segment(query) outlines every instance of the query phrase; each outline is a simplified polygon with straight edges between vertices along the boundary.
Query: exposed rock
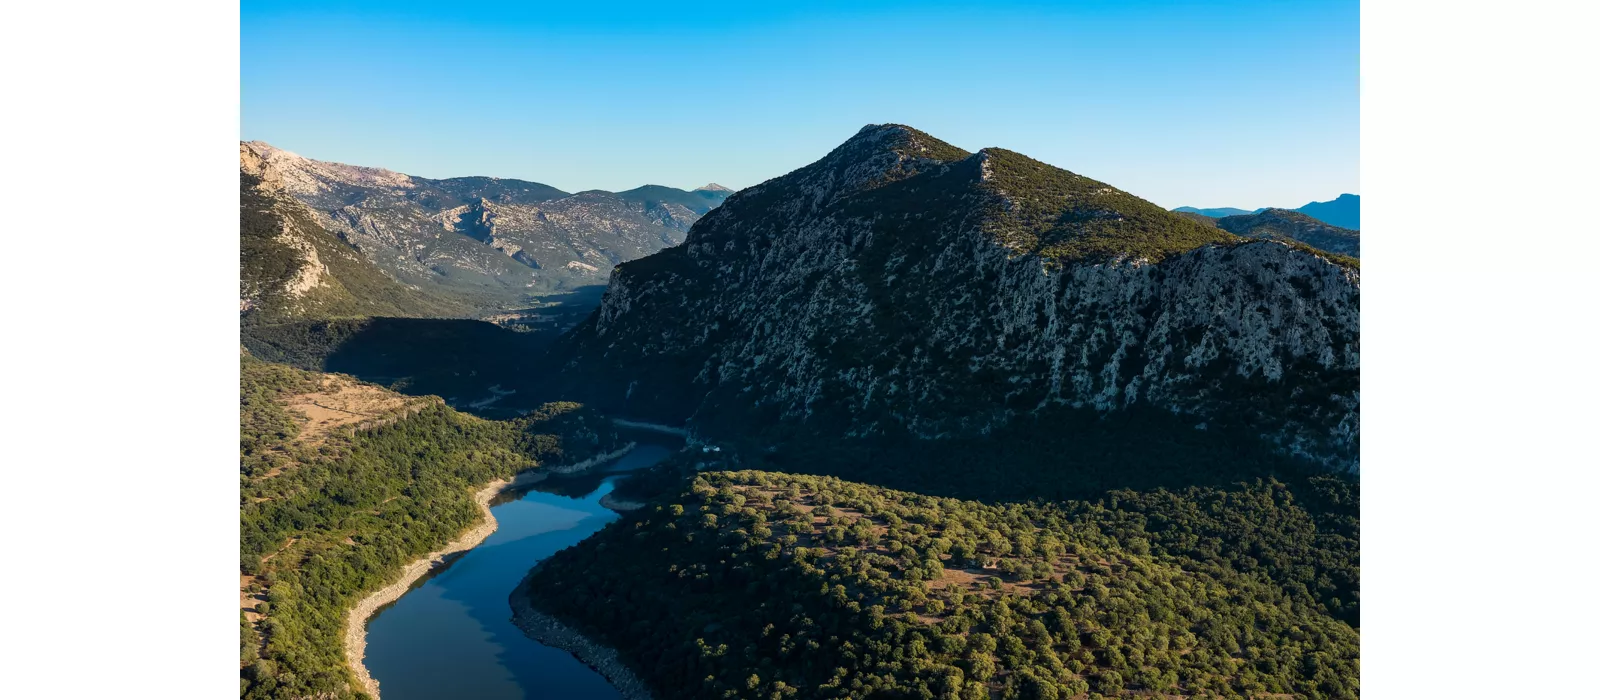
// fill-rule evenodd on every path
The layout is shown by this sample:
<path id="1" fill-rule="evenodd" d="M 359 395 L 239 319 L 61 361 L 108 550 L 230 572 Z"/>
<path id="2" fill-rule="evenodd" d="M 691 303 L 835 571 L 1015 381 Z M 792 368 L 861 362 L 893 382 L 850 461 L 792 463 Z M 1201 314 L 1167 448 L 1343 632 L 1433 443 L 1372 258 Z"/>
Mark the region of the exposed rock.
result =
<path id="1" fill-rule="evenodd" d="M 565 650 L 606 678 L 618 691 L 624 700 L 649 700 L 653 697 L 648 688 L 622 661 L 615 650 L 593 641 L 548 615 L 533 609 L 529 598 L 528 579 L 527 576 L 509 598 L 513 613 L 512 621 L 530 637 L 545 645 Z"/>
<path id="2" fill-rule="evenodd" d="M 413 316 L 465 315 L 467 308 L 456 300 L 426 294 L 391 277 L 348 242 L 319 225 L 317 215 L 284 189 L 282 172 L 255 166 L 250 159 L 242 159 L 240 180 L 240 311 L 244 320 L 273 322 L 305 318 L 362 315 Z M 267 182 L 255 172 L 279 178 L 276 184 Z"/>
<path id="3" fill-rule="evenodd" d="M 1282 449 L 1337 468 L 1355 468 L 1359 434 L 1359 270 L 1338 260 L 1276 242 L 1250 241 L 1175 215 L 1117 189 L 998 148 L 969 154 L 906 126 L 870 126 L 815 164 L 742 191 L 696 224 L 684 245 L 619 267 L 599 311 L 555 350 L 567 369 L 561 391 L 622 415 L 688 427 L 713 439 L 765 421 L 822 422 L 849 436 L 903 431 L 926 438 L 983 433 L 1025 414 L 1057 405 L 1111 411 L 1140 404 L 1197 416 L 1197 421 L 1245 423 Z"/>
<path id="4" fill-rule="evenodd" d="M 477 177 L 431 180 L 386 170 L 312 160 L 258 141 L 240 143 L 240 171 L 260 179 L 263 189 L 301 202 L 312 214 L 315 224 L 339 236 L 392 277 L 408 285 L 440 289 L 501 307 L 527 302 L 530 295 L 605 283 L 614 265 L 679 244 L 692 224 L 727 198 L 726 189 L 687 191 L 652 185 L 618 193 L 595 190 L 570 194 L 543 184 L 517 180 Z"/>

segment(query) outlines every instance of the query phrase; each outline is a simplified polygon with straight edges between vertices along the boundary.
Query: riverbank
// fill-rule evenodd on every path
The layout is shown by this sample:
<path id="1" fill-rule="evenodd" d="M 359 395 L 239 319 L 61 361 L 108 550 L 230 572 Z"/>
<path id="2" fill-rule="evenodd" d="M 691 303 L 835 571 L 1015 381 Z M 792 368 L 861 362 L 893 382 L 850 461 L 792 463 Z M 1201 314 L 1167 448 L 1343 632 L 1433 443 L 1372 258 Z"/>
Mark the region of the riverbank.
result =
<path id="1" fill-rule="evenodd" d="M 604 507 L 617 512 L 628 512 L 640 509 L 645 507 L 647 503 L 616 498 L 613 493 L 607 493 L 599 499 L 599 504 Z"/>
<path id="2" fill-rule="evenodd" d="M 612 418 L 612 423 L 617 426 L 672 435 L 683 438 L 688 441 L 692 441 L 693 437 L 686 428 L 618 418 Z"/>
<path id="3" fill-rule="evenodd" d="M 348 613 L 344 646 L 348 665 L 365 692 L 375 700 L 379 698 L 378 682 L 372 678 L 364 663 L 366 640 L 366 623 L 377 610 L 403 596 L 417 580 L 443 563 L 451 555 L 471 549 L 479 544 L 497 529 L 498 524 L 488 505 L 497 495 L 508 490 L 539 483 L 553 474 L 574 474 L 621 457 L 636 447 L 636 443 L 629 442 L 618 450 L 572 464 L 537 468 L 518 473 L 512 478 L 492 481 L 474 495 L 484 521 L 440 549 L 410 563 L 401 572 L 400 579 L 360 600 Z"/>
<path id="4" fill-rule="evenodd" d="M 531 570 L 510 596 L 514 624 L 528 636 L 541 644 L 566 651 L 600 674 L 620 693 L 623 700 L 653 700 L 647 686 L 622 661 L 615 650 L 591 640 L 548 615 L 532 608 L 529 586 Z"/>

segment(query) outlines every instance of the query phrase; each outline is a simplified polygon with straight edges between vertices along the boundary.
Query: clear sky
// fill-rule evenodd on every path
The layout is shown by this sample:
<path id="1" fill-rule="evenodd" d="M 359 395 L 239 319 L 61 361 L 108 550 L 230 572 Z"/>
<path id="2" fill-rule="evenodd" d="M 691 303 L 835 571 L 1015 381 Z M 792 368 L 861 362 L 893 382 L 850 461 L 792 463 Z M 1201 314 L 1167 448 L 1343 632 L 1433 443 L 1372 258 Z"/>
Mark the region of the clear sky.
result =
<path id="1" fill-rule="evenodd" d="M 521 2 L 245 2 L 241 14 L 241 139 L 265 141 L 312 158 L 381 167 L 426 177 L 486 175 L 534 180 L 566 190 L 625 189 L 648 183 L 690 188 L 710 182 L 742 188 L 810 163 L 869 123 L 906 123 L 965 149 L 1002 146 L 1121 188 L 1165 206 L 1296 206 L 1359 190 L 1359 4 L 1356 0 L 1255 2 L 809 2 L 767 7 L 755 3 Z"/>

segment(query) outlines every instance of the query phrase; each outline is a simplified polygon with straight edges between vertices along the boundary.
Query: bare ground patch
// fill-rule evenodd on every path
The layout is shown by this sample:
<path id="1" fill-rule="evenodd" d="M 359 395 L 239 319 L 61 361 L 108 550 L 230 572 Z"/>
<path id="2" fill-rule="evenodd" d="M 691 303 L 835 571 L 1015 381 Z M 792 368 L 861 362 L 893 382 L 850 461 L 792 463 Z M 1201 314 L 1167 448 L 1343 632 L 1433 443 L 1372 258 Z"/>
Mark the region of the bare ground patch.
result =
<path id="1" fill-rule="evenodd" d="M 390 419 L 412 407 L 427 403 L 425 399 L 405 396 L 374 385 L 363 384 L 346 377 L 330 375 L 323 377 L 320 391 L 289 396 L 285 406 L 301 428 L 296 443 L 314 446 L 319 445 L 331 433 L 342 428 L 357 428 L 380 421 Z"/>

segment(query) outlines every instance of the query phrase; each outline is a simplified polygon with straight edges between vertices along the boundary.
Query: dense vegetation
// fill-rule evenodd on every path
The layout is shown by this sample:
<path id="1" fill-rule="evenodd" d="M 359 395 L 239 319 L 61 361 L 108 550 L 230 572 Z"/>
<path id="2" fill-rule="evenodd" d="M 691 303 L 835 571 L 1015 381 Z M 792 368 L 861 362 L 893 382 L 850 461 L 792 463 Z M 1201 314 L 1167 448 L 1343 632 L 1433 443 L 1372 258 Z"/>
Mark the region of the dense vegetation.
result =
<path id="1" fill-rule="evenodd" d="M 1229 697 L 1283 694 L 1314 698 L 1358 697 L 1359 635 L 1304 595 L 1296 595 L 1265 571 L 1290 552 L 1271 534 L 1246 546 L 1272 563 L 1253 570 L 1212 551 L 1231 525 L 1244 532 L 1295 512 L 1280 484 L 1256 484 L 1230 498 L 1221 492 L 1113 493 L 1100 502 L 987 504 L 884 489 L 832 478 L 749 471 L 696 474 L 687 489 L 545 561 L 529 575 L 534 602 L 618 650 L 662 697 L 1053 698 L 1147 695 Z"/>
<path id="2" fill-rule="evenodd" d="M 984 187 L 1003 199 L 1006 206 L 994 208 L 985 228 L 1006 246 L 1023 253 L 1035 253 L 1050 261 L 1101 260 L 1127 256 L 1157 260 L 1205 245 L 1237 242 L 1237 237 L 1171 213 L 1154 204 L 1102 183 L 1003 149 L 985 149 L 990 176 Z"/>
<path id="3" fill-rule="evenodd" d="M 434 398 L 409 403 L 362 430 L 329 433 L 316 442 L 299 440 L 301 425 L 285 407 L 288 396 L 316 390 L 322 378 L 314 373 L 246 358 L 241 362 L 240 461 L 240 562 L 242 591 L 264 599 L 241 623 L 241 695 L 250 698 L 309 697 L 350 697 L 357 694 L 344 661 L 342 635 L 346 612 L 361 596 L 390 582 L 405 563 L 440 547 L 481 518 L 472 496 L 483 483 L 541 465 L 578 461 L 616 446 L 609 423 L 571 404 L 554 404 L 514 421 L 487 421 L 456 412 Z"/>
<path id="4" fill-rule="evenodd" d="M 801 431 L 768 431 L 753 441 L 741 442 L 742 466 L 766 470 L 827 475 L 925 494 L 997 502 L 1035 500 L 1106 504 L 1110 511 L 1146 513 L 1151 520 L 1123 519 L 1120 526 L 1145 527 L 1164 533 L 1156 543 L 1172 539 L 1175 553 L 1210 562 L 1218 557 L 1243 571 L 1268 568 L 1279 582 L 1312 604 L 1354 624 L 1359 619 L 1359 494 L 1356 479 L 1326 473 L 1274 452 L 1252 435 L 1250 427 L 1216 424 L 1198 431 L 1188 420 L 1159 411 L 1138 408 L 1103 416 L 1089 410 L 1056 410 L 994 431 L 990 436 L 925 440 L 911 438 L 827 439 Z M 1165 530 L 1177 510 L 1196 510 L 1217 515 L 1198 531 Z"/>

